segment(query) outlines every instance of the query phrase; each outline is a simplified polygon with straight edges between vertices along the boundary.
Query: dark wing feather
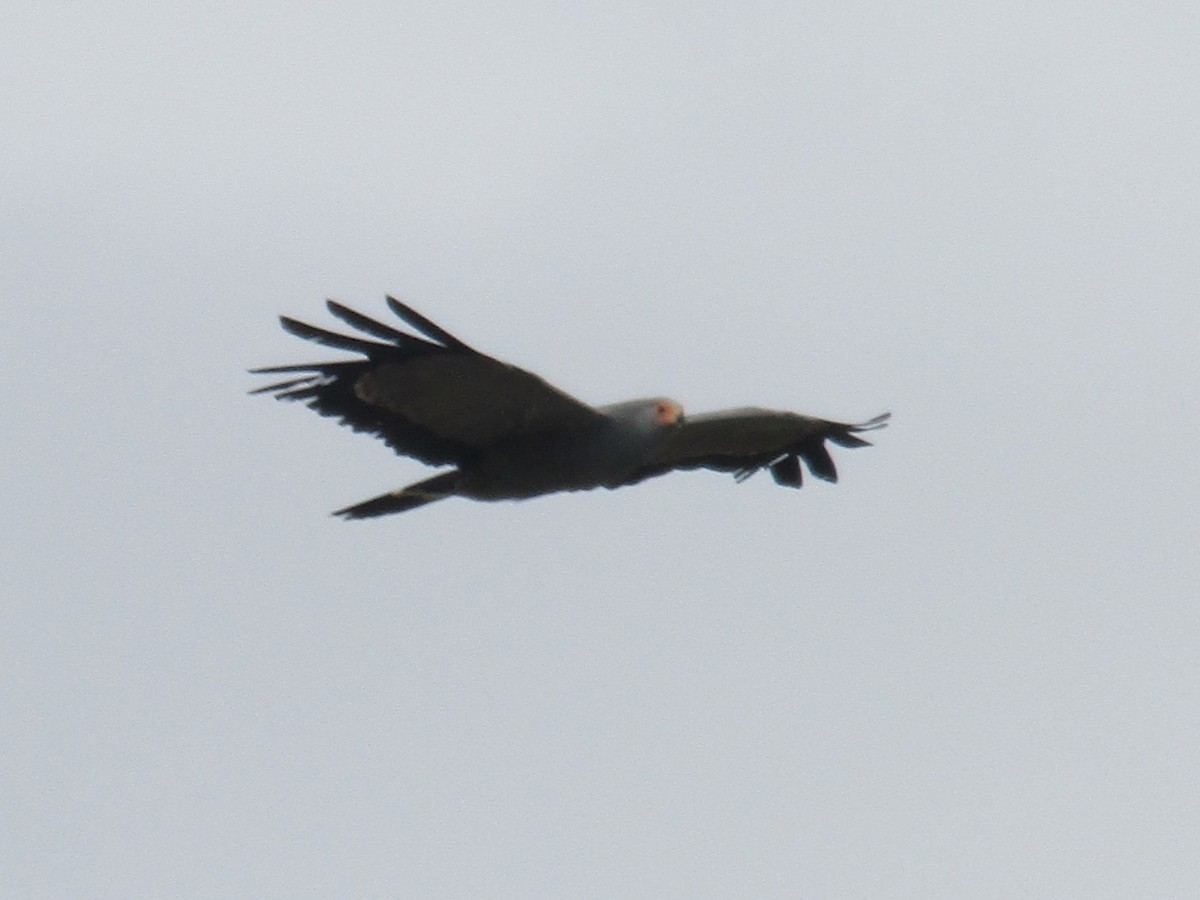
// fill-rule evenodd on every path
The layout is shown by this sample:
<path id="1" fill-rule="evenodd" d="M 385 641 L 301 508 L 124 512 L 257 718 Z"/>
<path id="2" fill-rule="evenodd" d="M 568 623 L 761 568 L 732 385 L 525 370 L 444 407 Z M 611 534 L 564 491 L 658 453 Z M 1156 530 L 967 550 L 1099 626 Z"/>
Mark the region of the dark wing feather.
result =
<path id="1" fill-rule="evenodd" d="M 335 316 L 377 341 L 337 333 L 281 316 L 283 327 L 292 334 L 328 346 L 361 354 L 366 359 L 268 367 L 252 370 L 257 373 L 304 373 L 254 391 L 274 393 L 279 399 L 304 401 L 321 415 L 334 417 L 352 428 L 379 436 L 399 454 L 411 456 L 430 464 L 462 464 L 473 458 L 480 449 L 515 435 L 589 427 L 601 419 L 600 413 L 528 372 L 480 353 L 400 302 L 388 297 L 389 305 L 405 322 L 425 335 L 425 339 L 399 330 L 330 300 L 329 309 Z"/>
<path id="2" fill-rule="evenodd" d="M 371 318 L 332 300 L 327 300 L 326 304 L 329 311 L 348 324 L 357 329 L 389 343 L 419 351 L 427 342 Z"/>
<path id="3" fill-rule="evenodd" d="M 788 455 L 774 463 L 769 468 L 776 483 L 786 487 L 801 488 L 803 481 L 802 468 L 798 457 L 794 455 Z"/>
<path id="4" fill-rule="evenodd" d="M 389 295 L 385 298 L 389 308 L 406 323 L 420 332 L 430 339 L 450 348 L 462 350 L 471 350 L 469 346 L 422 315 L 408 305 Z"/>
<path id="5" fill-rule="evenodd" d="M 362 353 L 369 357 L 387 349 L 385 345 L 333 332 L 284 316 L 280 316 L 281 326 L 291 334 L 332 348 Z"/>
<path id="6" fill-rule="evenodd" d="M 347 519 L 357 519 L 370 518 L 407 511 L 441 499 L 455 495 L 459 471 L 452 470 L 398 490 L 337 510 L 332 514 Z"/>
<path id="7" fill-rule="evenodd" d="M 732 472 L 740 482 L 763 468 L 769 468 L 776 483 L 798 489 L 802 484 L 801 459 L 814 477 L 831 482 L 837 481 L 837 471 L 825 444 L 827 440 L 844 447 L 866 446 L 870 443 L 856 435 L 884 427 L 891 414 L 886 413 L 860 424 L 839 423 L 793 413 L 751 408 L 744 408 L 684 418 L 679 427 L 667 433 L 651 454 L 646 464 L 630 481 L 634 482 L 675 469 L 704 468 Z"/>

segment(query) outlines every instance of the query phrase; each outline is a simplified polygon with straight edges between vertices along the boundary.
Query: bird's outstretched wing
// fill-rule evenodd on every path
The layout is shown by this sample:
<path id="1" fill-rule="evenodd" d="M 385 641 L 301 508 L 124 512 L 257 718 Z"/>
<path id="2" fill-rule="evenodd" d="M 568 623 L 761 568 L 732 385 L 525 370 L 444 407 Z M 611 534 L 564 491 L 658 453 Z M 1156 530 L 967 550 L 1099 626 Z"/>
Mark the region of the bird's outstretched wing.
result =
<path id="1" fill-rule="evenodd" d="M 516 435 L 586 428 L 602 420 L 602 414 L 527 371 L 478 352 L 403 303 L 388 296 L 389 308 L 423 338 L 370 318 L 331 300 L 326 303 L 330 312 L 373 340 L 331 332 L 287 317 L 280 317 L 283 328 L 293 334 L 323 345 L 362 354 L 365 359 L 267 367 L 251 370 L 255 373 L 295 373 L 295 377 L 259 388 L 251 393 L 273 393 L 278 399 L 302 401 L 320 414 L 333 417 L 357 431 L 373 433 L 399 453 L 433 465 L 466 463 L 484 448 Z"/>
<path id="2" fill-rule="evenodd" d="M 776 483 L 798 489 L 803 483 L 801 459 L 814 477 L 834 483 L 837 479 L 836 467 L 825 445 L 826 440 L 846 448 L 870 445 L 857 434 L 886 426 L 891 413 L 885 413 L 859 424 L 838 423 L 794 413 L 753 408 L 742 408 L 683 418 L 678 428 L 666 434 L 652 451 L 645 465 L 630 479 L 631 483 L 674 469 L 706 468 L 733 473 L 740 482 L 763 468 L 769 468 Z"/>

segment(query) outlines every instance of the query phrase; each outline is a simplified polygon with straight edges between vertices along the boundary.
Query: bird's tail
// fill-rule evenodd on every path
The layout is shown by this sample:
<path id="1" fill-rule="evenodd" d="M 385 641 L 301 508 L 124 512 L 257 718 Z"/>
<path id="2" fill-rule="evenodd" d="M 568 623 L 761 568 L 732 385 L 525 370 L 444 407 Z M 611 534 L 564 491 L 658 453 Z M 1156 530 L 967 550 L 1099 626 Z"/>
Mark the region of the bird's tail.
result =
<path id="1" fill-rule="evenodd" d="M 459 472 L 454 470 L 336 511 L 332 514 L 347 519 L 370 518 L 410 510 L 457 494 Z"/>

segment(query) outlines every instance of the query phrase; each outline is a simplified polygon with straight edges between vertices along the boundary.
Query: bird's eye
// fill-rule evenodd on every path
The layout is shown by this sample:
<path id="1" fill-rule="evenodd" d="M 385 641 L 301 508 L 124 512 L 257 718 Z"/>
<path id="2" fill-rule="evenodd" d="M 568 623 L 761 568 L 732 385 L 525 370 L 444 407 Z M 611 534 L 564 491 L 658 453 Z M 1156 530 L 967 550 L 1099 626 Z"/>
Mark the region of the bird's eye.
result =
<path id="1" fill-rule="evenodd" d="M 674 424 L 679 420 L 681 413 L 678 407 L 674 404 L 666 402 L 659 402 L 655 408 L 655 418 L 660 424 L 669 425 Z"/>

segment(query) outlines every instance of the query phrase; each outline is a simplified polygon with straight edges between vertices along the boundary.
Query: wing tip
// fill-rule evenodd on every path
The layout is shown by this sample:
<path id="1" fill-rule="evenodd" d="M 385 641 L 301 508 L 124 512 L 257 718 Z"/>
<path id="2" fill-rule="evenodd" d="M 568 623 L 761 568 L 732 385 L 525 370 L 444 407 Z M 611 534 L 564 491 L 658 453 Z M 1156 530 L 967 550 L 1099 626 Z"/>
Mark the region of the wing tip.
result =
<path id="1" fill-rule="evenodd" d="M 862 423 L 855 424 L 850 426 L 850 430 L 854 432 L 864 432 L 878 430 L 888 426 L 892 413 L 888 410 Z"/>
<path id="2" fill-rule="evenodd" d="M 453 470 L 397 490 L 334 511 L 330 515 L 346 520 L 354 520 L 372 518 L 390 514 L 403 512 L 456 495 L 459 471 Z"/>
<path id="3" fill-rule="evenodd" d="M 385 298 L 388 307 L 403 321 L 429 338 L 439 342 L 448 349 L 472 351 L 471 347 L 420 313 L 412 307 L 389 293 Z"/>

